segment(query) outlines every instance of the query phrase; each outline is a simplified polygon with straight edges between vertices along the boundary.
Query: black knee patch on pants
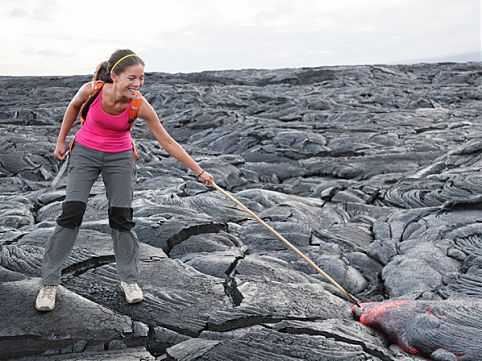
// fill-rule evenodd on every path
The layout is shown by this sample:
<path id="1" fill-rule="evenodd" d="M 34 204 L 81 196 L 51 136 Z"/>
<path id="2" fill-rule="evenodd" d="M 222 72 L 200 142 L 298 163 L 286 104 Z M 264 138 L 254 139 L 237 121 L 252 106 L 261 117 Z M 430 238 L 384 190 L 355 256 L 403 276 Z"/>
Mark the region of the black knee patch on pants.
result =
<path id="1" fill-rule="evenodd" d="M 129 231 L 135 226 L 135 222 L 132 221 L 133 217 L 133 208 L 114 207 L 110 207 L 108 212 L 109 216 L 109 223 L 111 228 L 121 231 Z"/>
<path id="2" fill-rule="evenodd" d="M 66 228 L 73 229 L 80 226 L 82 222 L 83 216 L 85 212 L 86 207 L 86 203 L 79 201 L 65 201 L 62 205 L 62 213 L 57 219 L 57 223 L 58 225 Z"/>

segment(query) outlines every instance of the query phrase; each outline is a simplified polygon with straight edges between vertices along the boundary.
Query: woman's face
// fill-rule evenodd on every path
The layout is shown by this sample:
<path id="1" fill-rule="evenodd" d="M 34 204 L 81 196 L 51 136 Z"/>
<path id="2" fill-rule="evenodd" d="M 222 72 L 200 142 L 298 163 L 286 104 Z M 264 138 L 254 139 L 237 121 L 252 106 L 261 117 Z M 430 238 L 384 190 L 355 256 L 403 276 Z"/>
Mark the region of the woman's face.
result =
<path id="1" fill-rule="evenodd" d="M 119 91 L 125 96 L 132 99 L 135 95 L 138 90 L 144 85 L 144 68 L 142 64 L 135 64 L 126 68 L 122 73 L 118 74 L 112 73 L 111 76 L 114 83 Z"/>

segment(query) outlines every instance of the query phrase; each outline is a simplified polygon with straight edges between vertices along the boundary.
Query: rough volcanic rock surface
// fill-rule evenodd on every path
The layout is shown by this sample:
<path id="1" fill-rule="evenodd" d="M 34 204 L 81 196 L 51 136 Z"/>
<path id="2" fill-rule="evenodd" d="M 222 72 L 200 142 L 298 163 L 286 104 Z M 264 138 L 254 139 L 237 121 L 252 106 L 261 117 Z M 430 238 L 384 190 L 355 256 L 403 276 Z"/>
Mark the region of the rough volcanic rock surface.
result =
<path id="1" fill-rule="evenodd" d="M 352 66 L 267 70 L 216 71 L 188 74 L 147 73 L 143 94 L 157 110 L 164 126 L 215 179 L 318 264 L 345 288 L 364 302 L 405 300 L 413 306 L 431 302 L 432 312 L 442 315 L 456 303 L 480 305 L 482 294 L 482 103 L 480 63 L 447 63 L 404 66 Z M 383 334 L 353 320 L 350 303 L 308 265 L 222 195 L 196 182 L 193 174 L 159 147 L 143 121 L 138 119 L 133 134 L 140 152 L 134 206 L 137 233 L 141 242 L 142 276 L 140 281 L 146 300 L 138 305 L 126 305 L 119 288 L 107 216 L 107 204 L 101 179 L 92 189 L 79 238 L 67 262 L 56 310 L 45 315 L 33 310 L 44 245 L 52 231 L 65 194 L 65 177 L 55 190 L 49 186 L 61 165 L 52 155 L 63 113 L 72 96 L 89 76 L 66 77 L 0 77 L 0 325 L 0 358 L 111 360 L 419 360 L 388 341 Z M 470 351 L 481 342 L 474 337 L 453 353 L 475 361 Z M 424 355 L 448 361 L 451 356 L 424 343 Z M 465 332 L 463 326 L 442 328 L 445 335 Z"/>

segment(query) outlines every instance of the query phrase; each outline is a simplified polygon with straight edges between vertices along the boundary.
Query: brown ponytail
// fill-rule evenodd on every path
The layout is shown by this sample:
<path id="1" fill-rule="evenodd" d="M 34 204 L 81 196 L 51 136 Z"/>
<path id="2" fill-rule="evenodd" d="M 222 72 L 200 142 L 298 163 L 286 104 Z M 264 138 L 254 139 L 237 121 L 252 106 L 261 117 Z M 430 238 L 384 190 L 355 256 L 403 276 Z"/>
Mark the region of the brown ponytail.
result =
<path id="1" fill-rule="evenodd" d="M 111 83 L 113 82 L 111 78 L 110 73 L 108 69 L 108 61 L 104 61 L 98 65 L 94 76 L 94 80 L 99 80 L 103 81 L 107 83 Z"/>

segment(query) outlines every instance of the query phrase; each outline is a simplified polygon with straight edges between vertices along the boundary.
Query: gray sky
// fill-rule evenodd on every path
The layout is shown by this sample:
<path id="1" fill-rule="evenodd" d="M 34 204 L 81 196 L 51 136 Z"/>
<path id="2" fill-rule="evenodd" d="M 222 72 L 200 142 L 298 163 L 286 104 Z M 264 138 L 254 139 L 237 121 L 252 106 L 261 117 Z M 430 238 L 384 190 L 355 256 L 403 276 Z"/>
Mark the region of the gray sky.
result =
<path id="1" fill-rule="evenodd" d="M 351 64 L 430 62 L 451 60 L 466 61 L 481 61 L 481 0 L 218 0 L 141 0 L 135 1 L 69 0 L 0 0 L 0 51 L 1 75 L 61 75 L 90 74 L 98 63 L 107 58 L 116 49 L 129 48 L 138 53 L 146 62 L 146 71 L 185 72 L 222 69 L 298 67 Z"/>

